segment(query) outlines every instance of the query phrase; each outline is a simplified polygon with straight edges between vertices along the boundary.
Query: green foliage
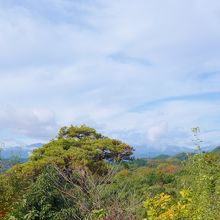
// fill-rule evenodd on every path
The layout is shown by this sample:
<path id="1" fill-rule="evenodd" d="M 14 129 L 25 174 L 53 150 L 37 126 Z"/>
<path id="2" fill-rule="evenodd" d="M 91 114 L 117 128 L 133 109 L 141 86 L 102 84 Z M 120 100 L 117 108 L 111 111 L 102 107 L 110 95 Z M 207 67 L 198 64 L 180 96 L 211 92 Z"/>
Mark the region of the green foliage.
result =
<path id="1" fill-rule="evenodd" d="M 13 212 L 6 217 L 7 220 L 13 218 L 19 220 L 50 220 L 48 219 L 54 220 L 67 219 L 65 220 L 72 219 L 79 219 L 80 215 L 76 207 L 74 206 L 75 202 L 72 198 L 63 195 L 59 188 L 59 185 L 62 185 L 62 190 L 68 189 L 68 183 L 52 168 L 48 168 L 41 174 L 24 195 L 22 201 L 19 202 L 14 212 Z"/>
<path id="2" fill-rule="evenodd" d="M 160 154 L 162 155 L 159 155 L 153 158 L 153 159 L 158 160 L 165 160 L 169 158 L 171 156 L 164 154 Z"/>
<path id="3" fill-rule="evenodd" d="M 108 172 L 110 165 L 111 164 L 106 162 L 118 163 L 123 160 L 130 160 L 132 155 L 133 151 L 132 147 L 118 140 L 105 137 L 98 133 L 92 128 L 87 127 L 83 125 L 78 127 L 74 126 L 66 127 L 61 128 L 59 132 L 58 137 L 42 147 L 38 149 L 34 150 L 28 162 L 18 166 L 14 166 L 12 169 L 24 177 L 32 178 L 36 178 L 47 165 L 52 164 L 62 168 L 65 173 L 71 174 L 72 170 L 76 168 L 76 167 L 87 168 L 94 173 L 99 173 L 97 174 L 103 175 Z"/>
<path id="4" fill-rule="evenodd" d="M 107 211 L 105 209 L 101 209 L 99 210 L 93 210 L 91 214 L 91 219 L 94 220 L 100 220 L 107 216 Z"/>
<path id="5" fill-rule="evenodd" d="M 124 169 L 122 168 L 136 169 L 140 167 L 144 167 L 147 166 L 147 159 L 139 158 L 137 159 L 133 159 L 129 161 L 122 161 L 120 164 L 120 168 Z"/>
<path id="6" fill-rule="evenodd" d="M 212 152 L 215 153 L 220 154 L 220 146 L 219 146 L 215 148 Z"/>
<path id="7" fill-rule="evenodd" d="M 184 161 L 188 159 L 188 158 L 194 154 L 195 153 L 191 153 L 181 152 L 183 153 L 179 153 L 172 157 L 170 158 L 173 160 L 177 160 Z"/>
<path id="8" fill-rule="evenodd" d="M 182 185 L 186 188 L 190 190 L 192 197 L 192 205 L 191 209 L 192 219 L 197 217 L 199 219 L 218 219 L 220 207 L 220 189 L 219 185 L 220 181 L 220 165 L 219 156 L 215 154 L 209 153 L 202 153 L 194 156 L 187 161 L 185 173 L 186 173 L 184 178 L 182 178 Z"/>
<path id="9" fill-rule="evenodd" d="M 70 199 L 64 194 L 57 191 L 55 183 L 61 182 L 56 174 L 54 177 L 58 178 L 55 182 L 51 182 L 49 173 L 42 172 L 50 165 L 53 167 L 58 167 L 63 175 L 67 178 L 73 177 L 76 169 L 81 170 L 85 173 L 92 173 L 99 176 L 105 176 L 110 168 L 112 163 L 118 163 L 123 160 L 130 160 L 133 150 L 130 146 L 118 140 L 107 138 L 96 132 L 95 129 L 84 126 L 76 127 L 73 126 L 61 128 L 57 138 L 40 148 L 34 151 L 28 162 L 14 165 L 10 170 L 2 174 L 0 181 L 0 190 L 1 194 L 0 201 L 0 217 L 3 212 L 13 213 L 17 219 L 61 219 L 61 217 L 70 213 L 75 215 L 76 207 L 73 208 L 74 201 L 69 208 L 63 205 Z M 100 207 L 89 204 L 90 200 L 85 196 L 89 196 L 84 191 L 89 190 L 83 186 L 84 178 L 81 178 L 79 182 L 76 177 L 72 186 L 70 195 L 74 198 L 77 194 L 77 201 L 84 205 L 84 200 L 91 207 L 90 211 L 95 210 L 99 210 Z M 80 215 L 84 215 L 86 212 L 81 210 Z M 78 191 L 79 187 L 82 187 L 83 191 Z M 39 204 L 39 198 L 42 199 Z"/>
<path id="10" fill-rule="evenodd" d="M 147 219 L 152 220 L 160 219 L 187 220 L 195 220 L 199 219 L 204 220 L 215 220 L 220 219 L 220 186 L 219 188 L 220 180 L 220 155 L 215 153 L 202 153 L 200 145 L 201 141 L 199 137 L 200 132 L 199 128 L 192 129 L 194 138 L 193 140 L 196 147 L 199 151 L 199 153 L 189 155 L 183 167 L 183 171 L 178 178 L 178 182 L 177 186 L 180 190 L 180 196 L 176 195 L 172 196 L 169 194 L 158 194 L 155 196 L 149 196 L 144 204 L 147 211 Z"/>
<path id="11" fill-rule="evenodd" d="M 77 127 L 73 126 L 60 128 L 57 138 L 33 152 L 28 162 L 21 164 L 16 164 L 9 170 L 0 174 L 0 219 L 9 220 L 58 220 L 62 219 L 108 220 L 191 220 L 220 220 L 220 154 L 215 152 L 203 154 L 200 147 L 199 128 L 193 129 L 193 140 L 198 152 L 191 154 L 182 153 L 172 157 L 162 156 L 152 159 L 138 159 L 130 161 L 133 149 L 128 145 L 118 140 L 108 138 L 98 133 L 94 129 L 84 126 Z"/>
<path id="12" fill-rule="evenodd" d="M 167 174 L 158 169 L 146 167 L 140 167 L 133 170 L 124 169 L 119 171 L 113 178 L 113 180 L 109 189 L 108 195 L 106 196 L 116 194 L 120 191 L 120 198 L 119 202 L 122 204 L 126 202 L 131 204 L 130 206 L 134 208 L 130 210 L 130 213 L 134 214 L 135 216 L 140 218 L 144 216 L 144 210 L 142 206 L 142 203 L 146 197 L 147 193 L 153 196 L 158 194 L 162 192 L 168 192 L 175 195 L 175 176 L 172 174 Z"/>
<path id="13" fill-rule="evenodd" d="M 75 167 L 87 167 L 93 172 L 97 172 L 101 174 L 106 172 L 108 168 L 108 164 L 104 161 L 116 162 L 120 162 L 122 160 L 129 160 L 133 150 L 130 146 L 118 140 L 112 139 L 105 137 L 98 133 L 94 129 L 84 126 L 77 127 L 72 126 L 68 127 L 61 128 L 58 135 L 58 139 L 52 141 L 41 148 L 34 151 L 31 157 L 30 156 L 30 161 L 27 165 L 31 167 L 30 172 L 34 172 L 38 173 L 41 168 L 50 163 L 54 163 L 59 166 L 64 168 L 68 172 Z"/>
<path id="14" fill-rule="evenodd" d="M 180 191 L 180 193 L 171 194 L 170 192 L 165 194 L 162 192 L 161 194 L 157 193 L 155 195 L 149 194 L 144 206 L 147 212 L 147 219 L 152 220 L 167 219 L 180 220 L 184 219 L 189 220 L 193 219 L 210 220 L 215 220 L 219 219 L 220 201 L 220 189 L 219 185 L 220 181 L 220 156 L 216 154 L 210 153 L 201 153 L 193 155 L 186 161 L 182 175 L 178 176 L 177 181 L 176 189 Z"/>
<path id="15" fill-rule="evenodd" d="M 58 134 L 58 139 L 67 139 L 69 138 L 77 140 L 86 139 L 101 139 L 105 137 L 100 134 L 101 133 L 97 133 L 95 129 L 88 127 L 84 125 L 78 127 L 76 126 L 71 125 L 70 127 L 66 127 L 66 126 L 61 128 Z"/>

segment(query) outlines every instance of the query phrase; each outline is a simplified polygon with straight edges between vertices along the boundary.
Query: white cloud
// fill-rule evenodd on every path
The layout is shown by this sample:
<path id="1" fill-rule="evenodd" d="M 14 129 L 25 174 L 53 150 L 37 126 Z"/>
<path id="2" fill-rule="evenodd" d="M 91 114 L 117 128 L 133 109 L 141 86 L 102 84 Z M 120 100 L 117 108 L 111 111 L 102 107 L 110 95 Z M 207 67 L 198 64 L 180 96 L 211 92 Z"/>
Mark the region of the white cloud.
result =
<path id="1" fill-rule="evenodd" d="M 15 134 L 23 136 L 27 136 L 31 138 L 38 138 L 41 140 L 47 140 L 53 135 L 54 135 L 57 129 L 57 123 L 55 118 L 55 114 L 53 112 L 46 109 L 18 109 L 14 107 L 9 106 L 0 110 L 0 127 L 1 131 L 6 130 L 8 130 Z M 2 139 L 2 134 L 1 137 Z"/>
<path id="2" fill-rule="evenodd" d="M 157 125 L 155 125 L 149 128 L 147 132 L 149 141 L 153 143 L 158 140 L 158 138 L 166 132 L 168 128 L 168 126 L 166 122 L 163 122 Z"/>

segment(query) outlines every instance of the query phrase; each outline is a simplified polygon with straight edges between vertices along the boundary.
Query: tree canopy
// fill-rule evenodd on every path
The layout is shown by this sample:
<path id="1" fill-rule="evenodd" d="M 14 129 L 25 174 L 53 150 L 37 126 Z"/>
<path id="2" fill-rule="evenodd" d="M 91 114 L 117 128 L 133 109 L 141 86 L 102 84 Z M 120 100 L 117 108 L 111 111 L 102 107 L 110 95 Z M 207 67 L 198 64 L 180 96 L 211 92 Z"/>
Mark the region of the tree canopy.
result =
<path id="1" fill-rule="evenodd" d="M 19 166 L 17 168 L 21 169 L 23 173 L 32 173 L 39 174 L 42 168 L 49 164 L 54 164 L 58 166 L 63 168 L 65 172 L 69 172 L 76 167 L 88 168 L 91 172 L 101 174 L 105 173 L 107 171 L 109 163 L 105 162 L 119 162 L 123 160 L 130 160 L 134 149 L 130 146 L 118 140 L 109 138 L 102 135 L 92 128 L 88 127 L 84 125 L 80 126 L 75 126 L 71 125 L 70 127 L 62 127 L 59 132 L 56 138 L 52 140 L 48 143 L 38 149 L 34 150 L 30 158 L 29 162 Z"/>

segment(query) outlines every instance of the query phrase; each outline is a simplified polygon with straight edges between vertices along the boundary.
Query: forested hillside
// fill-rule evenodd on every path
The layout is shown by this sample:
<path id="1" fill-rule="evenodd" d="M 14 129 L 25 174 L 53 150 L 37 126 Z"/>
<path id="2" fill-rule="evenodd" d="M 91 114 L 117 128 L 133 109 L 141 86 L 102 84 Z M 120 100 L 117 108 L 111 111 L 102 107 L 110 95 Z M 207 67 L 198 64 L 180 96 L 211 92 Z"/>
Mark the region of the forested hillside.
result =
<path id="1" fill-rule="evenodd" d="M 198 219 L 207 220 L 220 219 L 220 157 L 217 150 L 210 153 L 205 153 L 200 150 L 192 154 L 183 153 L 172 157 L 164 155 L 151 159 L 133 159 L 133 148 L 121 141 L 109 138 L 97 133 L 95 129 L 85 126 L 71 126 L 61 128 L 56 138 L 34 151 L 27 162 L 13 161 L 9 170 L 2 169 L 0 181 L 0 219 L 7 220 L 77 220 L 81 219 L 100 220 L 167 220 L 187 220 Z"/>

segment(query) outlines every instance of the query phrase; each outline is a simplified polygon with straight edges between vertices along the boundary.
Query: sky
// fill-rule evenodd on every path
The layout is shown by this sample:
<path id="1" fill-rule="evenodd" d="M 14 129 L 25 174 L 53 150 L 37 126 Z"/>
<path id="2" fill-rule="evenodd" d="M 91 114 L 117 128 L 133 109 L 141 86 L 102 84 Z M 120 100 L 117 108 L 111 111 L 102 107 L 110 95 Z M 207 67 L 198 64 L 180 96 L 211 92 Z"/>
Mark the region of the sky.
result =
<path id="1" fill-rule="evenodd" d="M 182 1 L 172 0 L 74 0 L 0 0 L 0 141 L 8 146 L 19 145 L 24 145 L 37 142 L 45 143 L 55 137 L 59 128 L 65 125 L 76 125 L 85 124 L 95 128 L 107 136 L 120 139 L 136 147 L 137 151 L 145 151 L 149 149 L 165 149 L 173 146 L 180 147 L 184 146 L 188 147 L 192 146 L 191 128 L 199 126 L 201 130 L 201 137 L 204 145 L 220 145 L 220 19 L 220 0 L 186 0 Z"/>

